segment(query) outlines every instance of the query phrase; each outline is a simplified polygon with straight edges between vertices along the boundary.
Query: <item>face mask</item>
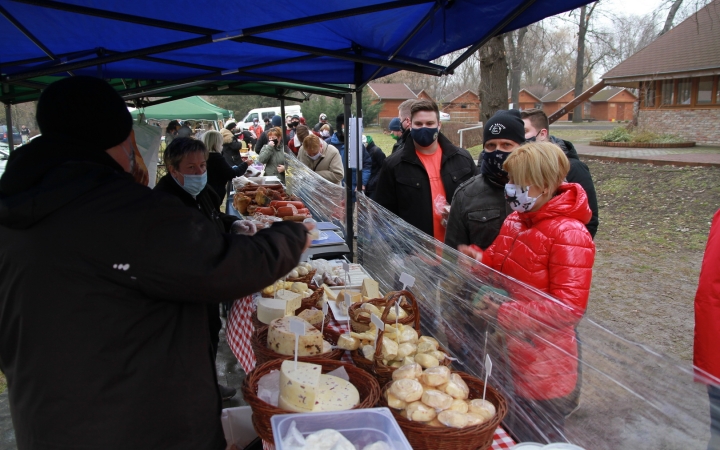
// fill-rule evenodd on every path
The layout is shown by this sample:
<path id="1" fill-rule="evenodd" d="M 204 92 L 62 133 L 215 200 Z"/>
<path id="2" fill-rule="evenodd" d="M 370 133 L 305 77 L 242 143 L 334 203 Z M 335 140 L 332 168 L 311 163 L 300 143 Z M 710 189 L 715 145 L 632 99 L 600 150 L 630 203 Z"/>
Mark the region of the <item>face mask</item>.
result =
<path id="1" fill-rule="evenodd" d="M 537 200 L 542 194 L 536 197 L 529 197 L 529 186 L 524 188 L 519 185 L 509 183 L 505 185 L 505 198 L 511 209 L 520 213 L 527 212 L 533 208 Z"/>
<path id="2" fill-rule="evenodd" d="M 273 147 L 276 147 L 278 143 L 278 140 L 274 139 L 270 139 L 269 142 Z"/>
<path id="3" fill-rule="evenodd" d="M 327 130 L 323 130 L 321 133 L 323 137 L 329 137 L 330 135 L 329 131 Z"/>
<path id="4" fill-rule="evenodd" d="M 316 161 L 322 155 L 321 152 L 318 152 L 317 154 L 313 156 L 307 155 L 311 160 Z"/>
<path id="5" fill-rule="evenodd" d="M 295 136 L 293 140 L 294 144 L 296 148 L 299 148 L 302 144 L 297 136 Z"/>
<path id="6" fill-rule="evenodd" d="M 393 140 L 397 141 L 399 138 L 399 136 L 398 136 L 393 133 L 390 134 L 390 135 Z"/>
<path id="7" fill-rule="evenodd" d="M 428 147 L 433 144 L 436 140 L 440 131 L 437 127 L 431 128 L 424 127 L 422 128 L 413 128 L 410 133 L 412 138 L 419 146 L 424 147 Z"/>
<path id="8" fill-rule="evenodd" d="M 530 138 L 526 139 L 526 143 L 529 142 L 536 142 L 537 137 L 540 133 L 539 131 L 536 135 Z"/>
<path id="9" fill-rule="evenodd" d="M 181 186 L 184 190 L 194 197 L 195 197 L 203 190 L 206 185 L 207 181 L 207 171 L 200 175 L 187 175 L 183 174 L 184 181 L 184 185 Z M 177 179 L 173 176 L 173 179 L 180 184 Z"/>
<path id="10" fill-rule="evenodd" d="M 291 122 L 290 124 L 291 128 L 293 128 L 298 127 L 296 126 L 300 123 L 298 122 Z"/>
<path id="11" fill-rule="evenodd" d="M 503 169 L 503 165 L 505 161 L 510 154 L 510 152 L 505 152 L 498 150 L 491 152 L 482 152 L 482 172 L 487 175 L 495 176 L 497 178 L 506 179 L 508 174 Z"/>

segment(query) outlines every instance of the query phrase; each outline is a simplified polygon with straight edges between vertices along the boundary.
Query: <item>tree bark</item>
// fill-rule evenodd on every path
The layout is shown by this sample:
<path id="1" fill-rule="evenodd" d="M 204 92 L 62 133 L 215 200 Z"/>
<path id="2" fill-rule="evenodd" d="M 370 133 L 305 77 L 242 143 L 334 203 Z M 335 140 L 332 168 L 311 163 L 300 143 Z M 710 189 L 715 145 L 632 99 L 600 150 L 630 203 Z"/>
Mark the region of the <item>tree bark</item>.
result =
<path id="1" fill-rule="evenodd" d="M 519 109 L 519 94 L 524 62 L 524 57 L 523 46 L 524 38 L 527 32 L 527 26 L 515 31 L 505 34 L 509 50 L 510 60 L 510 80 L 511 102 L 514 109 Z"/>
<path id="2" fill-rule="evenodd" d="M 587 14 L 587 8 L 585 5 L 580 8 L 580 14 L 578 38 L 577 50 L 576 69 L 574 93 L 574 96 L 577 97 L 582 94 L 583 90 L 584 73 L 585 43 L 590 14 Z M 578 105 L 573 112 L 573 122 L 578 123 L 582 122 L 582 105 Z"/>
<path id="3" fill-rule="evenodd" d="M 658 35 L 658 37 L 664 34 L 669 31 L 672 27 L 674 18 L 681 5 L 684 0 L 674 0 L 669 11 L 663 28 Z"/>
<path id="4" fill-rule="evenodd" d="M 497 36 L 488 41 L 479 51 L 481 71 L 481 80 L 478 89 L 481 101 L 481 110 L 480 119 L 484 124 L 498 110 L 508 108 L 507 88 L 508 80 L 508 70 L 504 42 L 502 36 Z"/>

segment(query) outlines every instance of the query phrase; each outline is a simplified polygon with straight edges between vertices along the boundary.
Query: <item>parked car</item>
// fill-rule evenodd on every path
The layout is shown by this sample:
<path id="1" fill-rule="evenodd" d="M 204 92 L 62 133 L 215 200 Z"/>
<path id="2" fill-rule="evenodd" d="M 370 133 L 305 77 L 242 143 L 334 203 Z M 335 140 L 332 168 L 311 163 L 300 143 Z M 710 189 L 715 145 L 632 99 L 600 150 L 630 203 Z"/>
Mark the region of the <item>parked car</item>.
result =
<path id="1" fill-rule="evenodd" d="M 7 143 L 8 141 L 8 130 L 7 125 L 0 125 L 0 141 Z M 21 135 L 18 129 L 13 126 L 13 144 L 17 145 L 21 144 Z"/>

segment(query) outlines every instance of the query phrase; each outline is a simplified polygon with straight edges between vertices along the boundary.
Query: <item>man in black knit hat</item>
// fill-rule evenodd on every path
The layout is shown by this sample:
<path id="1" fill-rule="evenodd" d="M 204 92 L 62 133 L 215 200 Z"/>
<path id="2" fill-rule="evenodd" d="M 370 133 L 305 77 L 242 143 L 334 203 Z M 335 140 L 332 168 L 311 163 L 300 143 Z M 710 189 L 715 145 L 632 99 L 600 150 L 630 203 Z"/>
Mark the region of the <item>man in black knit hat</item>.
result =
<path id="1" fill-rule="evenodd" d="M 0 182 L 0 341 L 0 369 L 7 376 L 9 404 L 19 450 L 62 449 L 157 449 L 220 450 L 226 448 L 220 417 L 222 407 L 211 349 L 206 305 L 236 299 L 264 288 L 290 271 L 298 263 L 301 253 L 309 244 L 308 227 L 284 221 L 252 236 L 224 234 L 199 211 L 187 207 L 178 199 L 136 183 L 131 175 L 135 162 L 131 142 L 132 119 L 123 100 L 105 80 L 77 75 L 50 84 L 40 96 L 36 114 L 41 136 L 12 153 Z M 112 127 L 67 128 L 68 117 L 103 117 Z"/>
<path id="2" fill-rule="evenodd" d="M 504 186 L 508 181 L 508 175 L 501 167 L 511 152 L 525 142 L 524 124 L 517 110 L 499 110 L 484 125 L 483 145 L 484 149 L 479 158 L 480 173 L 457 188 L 454 195 L 447 225 L 445 244 L 457 249 L 459 245 L 475 245 L 484 250 L 490 246 L 499 233 L 504 220 L 512 211 L 505 200 Z"/>

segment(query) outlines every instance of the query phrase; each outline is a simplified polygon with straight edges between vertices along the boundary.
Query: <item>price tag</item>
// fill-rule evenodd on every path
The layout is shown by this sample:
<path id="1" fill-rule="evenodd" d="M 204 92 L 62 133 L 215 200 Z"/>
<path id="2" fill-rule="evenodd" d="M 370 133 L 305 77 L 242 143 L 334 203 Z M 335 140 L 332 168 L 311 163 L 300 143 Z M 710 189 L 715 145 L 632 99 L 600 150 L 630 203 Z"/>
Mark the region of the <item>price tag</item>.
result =
<path id="1" fill-rule="evenodd" d="M 415 281 L 415 278 L 404 272 L 400 276 L 399 280 L 402 285 L 403 283 L 403 290 L 405 290 L 413 286 Z"/>
<path id="2" fill-rule="evenodd" d="M 348 311 L 347 312 L 347 317 L 348 334 L 349 334 L 351 327 L 350 322 L 350 318 L 349 309 L 352 304 L 352 300 L 350 294 L 346 292 L 344 294 L 344 304 Z"/>
<path id="3" fill-rule="evenodd" d="M 346 272 L 348 272 L 350 271 L 350 267 L 348 262 L 344 261 L 342 263 L 343 270 Z"/>
<path id="4" fill-rule="evenodd" d="M 483 395 L 482 399 L 485 400 L 487 383 L 492 371 L 492 362 L 490 357 L 487 353 L 485 359 L 485 377 L 483 391 Z"/>
<path id="5" fill-rule="evenodd" d="M 379 331 L 384 331 L 385 325 L 383 321 L 376 315 L 372 312 L 370 318 L 372 323 L 377 327 L 377 332 L 375 336 L 375 342 L 374 347 L 377 348 L 377 342 L 379 335 Z"/>
<path id="6" fill-rule="evenodd" d="M 321 333 L 325 332 L 324 331 L 324 329 L 325 317 L 327 316 L 328 308 L 328 302 L 327 300 L 322 302 L 322 306 L 323 320 L 321 324 Z"/>
<path id="7" fill-rule="evenodd" d="M 298 350 L 299 340 L 299 336 L 304 336 L 306 331 L 305 327 L 305 323 L 302 319 L 292 318 L 288 319 L 290 320 L 290 330 L 295 336 L 294 366 L 297 370 Z"/>

